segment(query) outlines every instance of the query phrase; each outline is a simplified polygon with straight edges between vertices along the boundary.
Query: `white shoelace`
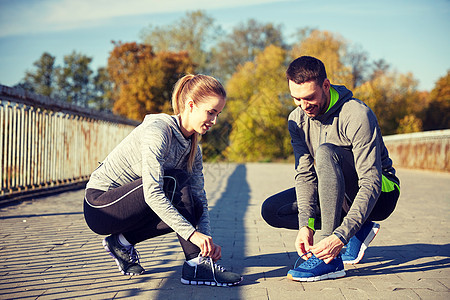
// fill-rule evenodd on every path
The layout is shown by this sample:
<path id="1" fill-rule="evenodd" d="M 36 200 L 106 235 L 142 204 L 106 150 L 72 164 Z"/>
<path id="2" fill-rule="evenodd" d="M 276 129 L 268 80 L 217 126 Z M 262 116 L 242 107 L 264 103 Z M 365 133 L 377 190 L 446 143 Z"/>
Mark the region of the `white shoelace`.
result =
<path id="1" fill-rule="evenodd" d="M 224 272 L 226 269 L 220 265 L 215 263 L 210 257 L 203 257 L 200 255 L 199 254 L 200 259 L 200 263 L 208 263 L 211 267 L 213 278 L 217 285 L 221 284 L 216 280 L 215 274 L 215 270 L 216 268 L 220 271 Z M 197 266 L 199 265 L 196 265 L 195 268 L 195 273 L 197 273 Z"/>
<path id="2" fill-rule="evenodd" d="M 134 263 L 138 262 L 136 263 L 140 264 L 140 257 L 139 253 L 135 248 L 134 246 L 129 246 L 131 247 L 125 247 L 121 250 L 124 252 L 129 255 L 130 258 L 133 263 Z"/>

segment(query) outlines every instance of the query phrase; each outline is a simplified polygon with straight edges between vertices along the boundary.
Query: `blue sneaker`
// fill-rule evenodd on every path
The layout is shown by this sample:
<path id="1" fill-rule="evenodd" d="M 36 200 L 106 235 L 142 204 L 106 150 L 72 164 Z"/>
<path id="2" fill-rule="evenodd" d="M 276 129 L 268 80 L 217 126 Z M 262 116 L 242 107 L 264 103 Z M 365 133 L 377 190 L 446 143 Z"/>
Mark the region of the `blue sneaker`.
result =
<path id="1" fill-rule="evenodd" d="M 364 255 L 365 250 L 367 249 L 369 244 L 374 238 L 380 229 L 380 225 L 376 223 L 372 222 L 367 222 L 362 226 L 355 236 L 352 237 L 347 244 L 345 253 L 341 256 L 344 264 L 356 264 L 360 262 Z"/>
<path id="2" fill-rule="evenodd" d="M 344 277 L 346 273 L 345 272 L 342 260 L 341 255 L 339 255 L 328 264 L 323 261 L 312 255 L 312 257 L 302 263 L 297 267 L 295 267 L 298 261 L 298 259 L 293 269 L 288 271 L 287 278 L 294 281 L 317 281 L 327 279 L 332 279 Z"/>

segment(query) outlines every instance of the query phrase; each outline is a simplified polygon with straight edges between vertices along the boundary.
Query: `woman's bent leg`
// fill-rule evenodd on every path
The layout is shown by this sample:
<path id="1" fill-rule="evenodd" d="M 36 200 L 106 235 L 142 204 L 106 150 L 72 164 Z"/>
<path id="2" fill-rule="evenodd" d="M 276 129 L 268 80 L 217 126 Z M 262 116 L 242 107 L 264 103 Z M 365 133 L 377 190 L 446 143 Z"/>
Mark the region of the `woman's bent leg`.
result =
<path id="1" fill-rule="evenodd" d="M 134 182 L 106 192 L 90 189 L 86 193 L 86 200 L 84 204 L 85 212 L 85 217 L 89 227 L 95 232 L 99 234 L 123 234 L 126 239 L 133 245 L 150 238 L 162 235 L 173 231 L 170 227 L 165 224 L 150 208 L 145 202 L 142 187 L 142 178 Z M 164 189 L 168 198 L 172 200 L 172 203 L 183 216 L 195 227 L 203 211 L 201 202 L 192 198 L 189 185 L 189 178 L 186 172 L 179 170 L 166 171 L 164 182 Z M 196 256 L 200 252 L 199 248 L 190 242 L 178 237 L 182 246 L 184 252 L 187 257 Z"/>

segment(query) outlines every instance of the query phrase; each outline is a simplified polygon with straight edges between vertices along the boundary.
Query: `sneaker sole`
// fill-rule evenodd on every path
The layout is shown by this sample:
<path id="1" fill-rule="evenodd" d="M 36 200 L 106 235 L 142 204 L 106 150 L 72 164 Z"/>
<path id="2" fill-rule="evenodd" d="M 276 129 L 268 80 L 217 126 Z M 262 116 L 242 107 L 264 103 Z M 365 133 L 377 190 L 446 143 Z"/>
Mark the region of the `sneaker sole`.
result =
<path id="1" fill-rule="evenodd" d="M 118 266 L 119 271 L 124 275 L 134 276 L 143 274 L 144 272 L 144 271 L 141 273 L 128 273 L 123 270 L 120 265 L 118 260 L 110 250 L 107 244 L 105 238 L 102 242 L 102 244 L 104 247 L 104 248 L 108 253 L 114 260 L 115 261 L 117 266 Z"/>
<path id="2" fill-rule="evenodd" d="M 365 251 L 368 247 L 372 240 L 374 239 L 378 232 L 380 228 L 380 225 L 375 223 L 376 225 L 377 226 L 373 227 L 372 228 L 368 235 L 362 244 L 359 252 L 356 259 L 352 260 L 343 261 L 344 264 L 356 264 L 360 262 L 364 255 Z"/>
<path id="3" fill-rule="evenodd" d="M 294 281 L 305 282 L 311 282 L 329 279 L 335 279 L 344 277 L 346 274 L 345 270 L 343 270 L 341 271 L 333 272 L 325 274 L 320 276 L 310 277 L 294 277 L 290 274 L 287 275 L 287 278 Z"/>
<path id="4" fill-rule="evenodd" d="M 188 280 L 181 278 L 181 283 L 187 285 L 204 285 L 213 286 L 228 287 L 237 285 L 243 281 L 243 277 L 241 277 L 240 281 L 233 283 L 220 283 L 213 281 L 214 282 L 208 281 L 194 281 Z"/>

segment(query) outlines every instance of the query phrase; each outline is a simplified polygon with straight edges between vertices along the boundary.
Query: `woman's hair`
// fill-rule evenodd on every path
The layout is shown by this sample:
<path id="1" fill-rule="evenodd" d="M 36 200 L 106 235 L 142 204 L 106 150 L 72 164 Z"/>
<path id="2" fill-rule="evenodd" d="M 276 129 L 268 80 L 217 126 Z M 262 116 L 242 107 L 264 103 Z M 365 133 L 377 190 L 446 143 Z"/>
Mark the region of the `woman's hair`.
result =
<path id="1" fill-rule="evenodd" d="M 172 107 L 175 114 L 179 114 L 183 112 L 185 108 L 185 103 L 188 99 L 192 99 L 195 104 L 205 102 L 208 97 L 218 97 L 226 100 L 226 93 L 221 83 L 216 79 L 210 76 L 200 74 L 196 75 L 188 74 L 178 80 L 174 87 L 172 95 Z M 194 162 L 198 145 L 199 135 L 198 133 L 194 133 L 191 138 L 191 149 L 187 166 L 188 172 L 192 172 Z"/>

